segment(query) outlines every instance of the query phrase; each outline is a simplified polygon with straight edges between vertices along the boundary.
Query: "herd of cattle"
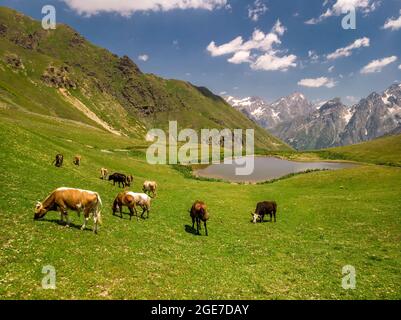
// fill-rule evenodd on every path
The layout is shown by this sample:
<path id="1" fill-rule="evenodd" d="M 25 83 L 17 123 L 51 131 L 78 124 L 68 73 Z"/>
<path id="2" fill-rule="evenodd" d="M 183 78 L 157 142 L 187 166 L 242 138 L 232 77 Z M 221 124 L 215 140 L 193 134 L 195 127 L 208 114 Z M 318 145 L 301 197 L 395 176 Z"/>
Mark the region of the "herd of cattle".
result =
<path id="1" fill-rule="evenodd" d="M 70 226 L 70 220 L 68 214 L 68 210 L 77 211 L 79 218 L 82 211 L 84 216 L 84 222 L 80 230 L 84 230 L 91 215 L 93 216 L 94 226 L 93 231 L 97 234 L 98 224 L 102 224 L 101 213 L 102 201 L 99 194 L 93 191 L 71 188 L 62 187 L 55 190 L 45 198 L 44 202 L 36 202 L 34 218 L 35 220 L 43 218 L 48 211 L 59 211 L 62 224 L 66 218 L 66 226 Z M 151 199 L 156 197 L 157 191 L 157 183 L 154 181 L 144 181 L 142 189 L 143 193 L 137 193 L 130 191 L 123 191 L 117 194 L 112 206 L 112 212 L 114 216 L 118 210 L 121 218 L 123 217 L 122 206 L 128 207 L 130 214 L 130 221 L 134 215 L 139 219 L 137 207 L 142 208 L 141 218 L 149 218 L 149 213 L 151 205 Z M 210 219 L 206 204 L 201 201 L 195 201 L 189 211 L 192 222 L 192 229 L 194 229 L 196 222 L 196 233 L 200 234 L 201 224 L 203 221 L 206 237 L 208 234 L 206 222 Z M 255 211 L 251 213 L 253 223 L 264 222 L 265 215 L 270 215 L 270 221 L 276 222 L 277 203 L 273 201 L 265 201 L 257 204 Z M 133 182 L 133 176 L 119 173 L 108 174 L 107 168 L 101 168 L 100 173 L 100 178 L 104 180 L 113 181 L 114 186 L 117 182 L 119 187 L 131 186 Z M 62 154 L 57 154 L 53 163 L 57 167 L 62 167 L 64 158 Z M 78 155 L 73 158 L 73 163 L 79 167 L 81 163 L 81 156 Z"/>

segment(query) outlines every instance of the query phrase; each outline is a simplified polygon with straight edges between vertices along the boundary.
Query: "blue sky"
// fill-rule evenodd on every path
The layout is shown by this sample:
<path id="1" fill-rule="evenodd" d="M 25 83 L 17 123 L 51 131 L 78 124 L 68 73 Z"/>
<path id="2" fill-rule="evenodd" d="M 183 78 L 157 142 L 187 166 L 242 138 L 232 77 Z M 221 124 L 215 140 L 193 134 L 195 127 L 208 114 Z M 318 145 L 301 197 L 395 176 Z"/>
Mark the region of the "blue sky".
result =
<path id="1" fill-rule="evenodd" d="M 375 91 L 380 91 L 401 79 L 401 0 L 256 0 L 249 1 L 235 0 L 86 0 L 0 0 L 0 4 L 17 9 L 37 19 L 42 19 L 41 9 L 44 5 L 53 4 L 57 11 L 57 22 L 69 24 L 88 39 L 98 45 L 106 48 L 117 54 L 130 56 L 144 72 L 157 74 L 163 77 L 186 80 L 197 85 L 205 86 L 218 94 L 223 92 L 237 97 L 258 96 L 270 101 L 297 91 L 304 93 L 310 100 L 325 100 L 340 96 L 348 104 Z M 356 9 L 356 30 L 343 30 L 341 22 L 350 5 Z"/>

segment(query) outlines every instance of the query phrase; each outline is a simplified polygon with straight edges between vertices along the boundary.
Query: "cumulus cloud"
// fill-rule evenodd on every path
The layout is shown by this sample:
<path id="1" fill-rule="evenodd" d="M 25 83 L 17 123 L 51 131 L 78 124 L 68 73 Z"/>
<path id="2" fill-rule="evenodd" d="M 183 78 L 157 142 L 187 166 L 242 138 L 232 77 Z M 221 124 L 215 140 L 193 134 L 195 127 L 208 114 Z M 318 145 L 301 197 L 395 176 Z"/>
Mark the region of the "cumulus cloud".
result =
<path id="1" fill-rule="evenodd" d="M 143 54 L 143 55 L 138 56 L 138 58 L 140 61 L 144 61 L 145 62 L 149 60 L 149 56 L 147 54 Z"/>
<path id="2" fill-rule="evenodd" d="M 369 47 L 370 45 L 370 39 L 366 37 L 355 40 L 352 44 L 351 44 L 346 47 L 337 49 L 336 51 L 332 53 L 327 55 L 327 59 L 330 60 L 334 60 L 343 57 L 348 57 L 352 55 L 352 51 L 359 48 L 364 47 Z"/>
<path id="3" fill-rule="evenodd" d="M 250 39 L 246 41 L 240 36 L 239 36 L 224 44 L 218 45 L 213 41 L 207 46 L 207 50 L 212 57 L 227 55 L 232 55 L 228 60 L 228 62 L 236 64 L 245 63 L 249 63 L 253 70 L 276 70 L 285 71 L 292 67 L 296 67 L 296 61 L 297 57 L 294 55 L 289 55 L 279 56 L 279 51 L 274 48 L 281 44 L 280 36 L 281 36 L 285 33 L 286 29 L 278 19 L 277 21 L 269 33 L 265 33 L 259 29 L 255 29 Z"/>
<path id="4" fill-rule="evenodd" d="M 235 64 L 248 63 L 251 61 L 250 52 L 251 51 L 237 51 L 229 60 L 228 58 L 228 62 Z"/>
<path id="5" fill-rule="evenodd" d="M 297 57 L 294 55 L 286 55 L 281 57 L 277 56 L 273 53 L 267 53 L 260 56 L 251 64 L 251 68 L 254 70 L 276 71 L 278 70 L 283 71 L 287 71 L 291 67 L 297 67 L 296 61 Z"/>
<path id="6" fill-rule="evenodd" d="M 390 64 L 395 62 L 398 59 L 397 56 L 390 56 L 392 57 L 388 57 L 381 59 L 374 60 L 364 67 L 362 68 L 360 72 L 363 74 L 376 73 L 381 72 L 383 68 Z"/>
<path id="7" fill-rule="evenodd" d="M 401 9 L 400 12 L 400 16 L 397 18 L 391 18 L 387 20 L 383 27 L 383 29 L 391 29 L 393 31 L 401 29 Z"/>
<path id="8" fill-rule="evenodd" d="M 265 3 L 260 0 L 254 0 L 256 1 L 252 5 L 248 7 L 248 16 L 252 21 L 257 22 L 261 16 L 267 12 L 268 10 L 268 8 Z"/>
<path id="9" fill-rule="evenodd" d="M 336 84 L 336 82 L 332 79 L 325 77 L 321 77 L 319 78 L 315 78 L 303 79 L 298 82 L 298 85 L 301 86 L 312 88 L 318 88 L 322 87 L 333 88 Z"/>
<path id="10" fill-rule="evenodd" d="M 401 70 L 401 65 L 399 65 L 398 68 L 399 69 Z"/>
<path id="11" fill-rule="evenodd" d="M 328 18 L 332 16 L 338 16 L 346 13 L 353 9 L 361 11 L 365 14 L 368 14 L 376 9 L 380 4 L 380 0 L 336 0 L 336 2 L 317 18 L 313 18 L 304 22 L 307 24 L 317 24 Z M 323 6 L 327 6 L 329 3 L 329 1 L 325 1 Z"/>
<path id="12" fill-rule="evenodd" d="M 90 16 L 98 14 L 102 12 L 114 12 L 124 16 L 128 16 L 137 11 L 165 11 L 177 9 L 202 9 L 211 11 L 212 10 L 229 6 L 226 0 L 140 0 L 82 0 L 63 0 L 70 8 L 81 14 Z"/>

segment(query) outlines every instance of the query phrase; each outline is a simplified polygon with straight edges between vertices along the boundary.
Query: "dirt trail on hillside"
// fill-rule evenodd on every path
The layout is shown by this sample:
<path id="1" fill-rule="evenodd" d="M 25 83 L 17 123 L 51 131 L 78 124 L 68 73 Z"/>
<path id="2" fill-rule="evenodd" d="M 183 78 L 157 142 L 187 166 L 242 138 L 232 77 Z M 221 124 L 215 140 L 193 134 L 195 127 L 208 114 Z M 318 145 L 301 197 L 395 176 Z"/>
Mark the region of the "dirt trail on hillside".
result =
<path id="1" fill-rule="evenodd" d="M 71 104 L 76 108 L 87 116 L 87 117 L 95 122 L 111 133 L 120 136 L 122 135 L 121 132 L 117 131 L 106 122 L 101 119 L 93 112 L 83 103 L 78 99 L 71 95 L 70 95 L 66 89 L 60 88 L 59 91 L 66 101 Z"/>

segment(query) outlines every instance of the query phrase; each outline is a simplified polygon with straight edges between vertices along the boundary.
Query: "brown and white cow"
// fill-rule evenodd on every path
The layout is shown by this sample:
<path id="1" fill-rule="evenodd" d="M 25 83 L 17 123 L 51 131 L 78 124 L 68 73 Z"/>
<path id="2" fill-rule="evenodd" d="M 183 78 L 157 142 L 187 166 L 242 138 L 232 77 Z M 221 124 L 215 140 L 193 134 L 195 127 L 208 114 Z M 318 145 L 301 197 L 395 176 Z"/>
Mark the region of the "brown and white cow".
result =
<path id="1" fill-rule="evenodd" d="M 194 229 L 194 225 L 196 221 L 197 227 L 197 234 L 200 235 L 201 223 L 202 220 L 204 223 L 206 237 L 208 234 L 206 222 L 207 222 L 209 218 L 209 214 L 207 210 L 207 207 L 205 203 L 201 201 L 195 201 L 190 210 L 190 216 L 192 219 L 192 229 Z"/>
<path id="2" fill-rule="evenodd" d="M 263 223 L 265 215 L 270 215 L 270 222 L 272 222 L 274 216 L 274 222 L 276 222 L 277 204 L 275 201 L 265 201 L 263 202 L 259 202 L 257 205 L 254 213 L 251 213 L 252 217 L 252 222 L 255 223 L 259 222 Z"/>
<path id="3" fill-rule="evenodd" d="M 139 206 L 142 208 L 142 212 L 141 217 L 144 218 L 144 213 L 147 212 L 147 218 L 149 218 L 149 214 L 151 202 L 151 198 L 147 194 L 141 193 L 136 193 L 129 191 L 124 191 L 119 193 L 114 201 L 112 211 L 113 209 L 113 216 L 119 209 L 121 218 L 123 217 L 122 212 L 122 206 L 128 206 L 130 213 L 130 221 L 133 215 L 136 215 L 138 221 L 138 214 L 135 206 Z"/>
<path id="4" fill-rule="evenodd" d="M 142 187 L 143 192 L 148 194 L 149 196 L 151 192 L 152 194 L 153 199 L 155 196 L 156 198 L 157 184 L 155 181 L 145 181 L 143 184 L 143 189 Z"/>
<path id="5" fill-rule="evenodd" d="M 101 225 L 101 214 L 100 209 L 102 205 L 101 199 L 98 193 L 92 191 L 63 187 L 55 190 L 42 202 L 36 203 L 34 218 L 36 220 L 44 217 L 48 211 L 59 211 L 61 215 L 61 222 L 63 222 L 65 216 L 67 220 L 67 227 L 69 226 L 70 222 L 67 210 L 77 211 L 79 217 L 83 210 L 84 216 L 84 223 L 80 230 L 84 230 L 91 214 L 93 215 L 94 223 L 93 231 L 97 234 L 98 224 L 99 222 Z"/>
<path id="6" fill-rule="evenodd" d="M 107 179 L 108 174 L 108 170 L 105 168 L 101 168 L 100 170 L 101 176 L 100 178 L 104 180 Z"/>
<path id="7" fill-rule="evenodd" d="M 83 158 L 79 155 L 75 155 L 77 156 L 74 156 L 73 162 L 76 166 L 80 166 L 81 162 L 81 158 Z"/>

